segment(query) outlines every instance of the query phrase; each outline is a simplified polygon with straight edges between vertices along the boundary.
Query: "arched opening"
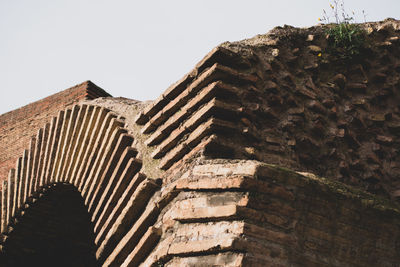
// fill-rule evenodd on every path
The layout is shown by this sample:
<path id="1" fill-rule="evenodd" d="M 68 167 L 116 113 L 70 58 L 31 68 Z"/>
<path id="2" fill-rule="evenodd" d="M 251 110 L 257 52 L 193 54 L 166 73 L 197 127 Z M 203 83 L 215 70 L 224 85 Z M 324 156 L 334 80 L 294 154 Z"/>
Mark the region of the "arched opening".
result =
<path id="1" fill-rule="evenodd" d="M 83 200 L 80 194 L 74 186 L 68 184 L 58 183 L 49 188 L 38 200 L 27 208 L 14 227 L 13 231 L 9 235 L 3 247 L 4 251 L 3 258 L 1 259 L 0 266 L 96 266 L 93 226 Z"/>

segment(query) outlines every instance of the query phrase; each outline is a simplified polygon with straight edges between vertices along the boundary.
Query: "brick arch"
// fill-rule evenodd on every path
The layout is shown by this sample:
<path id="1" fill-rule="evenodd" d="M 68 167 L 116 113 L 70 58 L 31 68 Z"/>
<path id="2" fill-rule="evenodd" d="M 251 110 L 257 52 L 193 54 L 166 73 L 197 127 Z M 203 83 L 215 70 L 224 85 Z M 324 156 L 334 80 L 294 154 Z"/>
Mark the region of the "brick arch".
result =
<path id="1" fill-rule="evenodd" d="M 123 154 L 128 145 L 120 146 L 120 140 L 132 140 L 126 133 L 109 131 L 110 138 L 89 139 L 88 144 L 77 141 L 81 135 L 68 129 L 85 129 L 84 123 L 77 119 L 63 125 L 50 143 L 42 141 L 65 115 L 79 117 L 79 109 L 64 113 L 40 131 L 31 146 L 18 161 L 16 170 L 11 171 L 10 190 L 4 194 L 4 201 L 10 200 L 9 211 L 21 210 L 18 200 L 20 188 L 30 188 L 20 196 L 35 199 L 46 193 L 46 184 L 69 183 L 77 186 L 95 223 L 96 256 L 100 265 L 107 266 L 368 266 L 395 266 L 400 260 L 400 209 L 397 203 L 337 181 L 305 172 L 296 172 L 289 169 L 316 172 L 322 166 L 342 175 L 351 174 L 360 181 L 376 172 L 378 178 L 387 169 L 391 175 L 398 172 L 397 163 L 380 166 L 374 163 L 391 159 L 398 144 L 395 140 L 400 128 L 399 109 L 389 110 L 399 95 L 394 96 L 399 83 L 398 44 L 399 23 L 389 22 L 367 24 L 373 38 L 379 37 L 372 51 L 376 58 L 368 56 L 369 74 L 359 65 L 343 74 L 339 65 L 333 74 L 315 53 L 315 46 L 302 42 L 311 36 L 317 45 L 321 44 L 317 34 L 323 32 L 321 27 L 308 29 L 277 28 L 269 34 L 239 43 L 225 44 L 213 50 L 184 78 L 169 88 L 155 101 L 139 107 L 123 99 L 113 98 L 91 103 L 102 104 L 125 116 L 143 160 L 143 167 L 129 175 L 132 179 L 124 180 Z M 356 120 L 347 114 L 365 114 L 376 103 L 384 112 Z M 115 114 L 113 124 L 106 116 L 112 112 L 105 110 L 104 117 L 98 121 L 108 129 L 120 120 Z M 376 127 L 373 136 L 367 131 L 360 130 L 364 123 L 372 125 L 384 125 L 388 127 Z M 54 154 L 39 144 L 60 144 Z M 156 180 L 147 179 L 141 172 L 153 177 L 161 177 L 163 182 L 161 190 Z M 102 128 L 88 127 L 86 132 L 98 136 Z M 319 151 L 329 160 L 319 164 Z M 328 132 L 322 129 L 324 122 L 332 122 Z M 90 152 L 87 159 L 79 157 L 82 150 Z M 115 142 L 110 148 L 109 154 L 105 153 L 108 142 Z M 356 151 L 367 154 L 366 158 L 357 156 Z M 64 140 L 72 141 L 72 145 L 61 145 Z M 137 158 L 135 148 L 129 160 Z M 32 176 L 31 184 L 21 182 Z M 325 133 L 332 141 L 327 146 Z M 165 170 L 153 173 L 147 169 Z M 336 164 L 334 160 L 342 160 L 344 164 Z M 317 149 L 320 144 L 329 149 Z M 365 85 L 370 80 L 373 87 Z M 113 154 L 121 152 L 119 158 Z M 28 191 L 35 186 L 38 190 Z"/>
<path id="2" fill-rule="evenodd" d="M 56 185 L 65 184 L 74 186 L 80 193 L 93 225 L 97 261 L 104 266 L 110 266 L 114 260 L 108 258 L 115 250 L 122 238 L 141 216 L 149 200 L 159 188 L 159 184 L 156 180 L 148 178 L 140 172 L 142 161 L 137 157 L 138 151 L 132 146 L 134 139 L 124 127 L 124 118 L 115 114 L 108 109 L 92 105 L 76 105 L 69 109 L 62 111 L 42 128 L 38 130 L 37 135 L 31 139 L 30 146 L 16 162 L 16 168 L 10 170 L 8 180 L 2 182 L 1 229 L 3 237 L 11 236 L 10 232 L 33 203 L 50 192 Z M 146 225 L 139 233 L 146 232 L 146 228 L 151 228 L 152 224 L 146 221 Z M 130 246 L 135 246 L 135 242 L 130 242 Z"/>
<path id="3" fill-rule="evenodd" d="M 45 194 L 33 203 L 31 203 L 29 208 L 24 210 L 24 215 L 19 218 L 18 223 L 13 225 L 13 230 L 9 233 L 7 238 L 2 247 L 4 247 L 0 262 L 0 266 L 57 266 L 61 267 L 78 266 L 96 266 L 95 249 L 93 227 L 82 198 L 78 190 L 73 186 L 69 184 L 57 183 L 47 189 Z"/>

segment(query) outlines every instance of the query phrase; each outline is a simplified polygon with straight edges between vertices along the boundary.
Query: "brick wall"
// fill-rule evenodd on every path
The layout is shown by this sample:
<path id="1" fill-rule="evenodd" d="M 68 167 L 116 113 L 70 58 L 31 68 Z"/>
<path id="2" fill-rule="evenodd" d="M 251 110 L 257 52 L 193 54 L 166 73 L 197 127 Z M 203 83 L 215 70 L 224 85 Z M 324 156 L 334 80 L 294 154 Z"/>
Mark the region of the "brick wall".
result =
<path id="1" fill-rule="evenodd" d="M 36 134 L 38 129 L 51 120 L 51 117 L 56 116 L 58 112 L 72 106 L 74 104 L 87 99 L 94 99 L 98 97 L 105 97 L 110 95 L 102 89 L 97 86 L 90 81 L 86 81 L 73 87 L 52 95 L 40 100 L 4 114 L 0 115 L 0 180 L 4 180 L 7 176 L 9 169 L 15 167 L 15 163 L 18 157 L 22 155 L 24 149 L 29 148 L 29 143 L 32 136 Z"/>
<path id="2" fill-rule="evenodd" d="M 155 225 L 160 225 L 164 231 L 160 241 L 144 262 L 145 267 L 155 263 L 164 266 L 324 266 L 398 266 L 399 259 L 400 230 L 398 226 L 400 217 L 399 206 L 384 199 L 332 180 L 321 178 L 308 173 L 300 173 L 255 161 L 220 160 L 198 161 L 193 168 L 184 168 L 176 174 L 177 180 L 172 186 L 175 197 L 162 212 Z M 165 195 L 169 194 L 167 185 L 163 190 Z"/>
<path id="3" fill-rule="evenodd" d="M 234 43 L 225 43 L 212 51 L 186 76 L 168 89 L 155 101 L 146 107 L 136 119 L 147 139 L 145 143 L 154 151 L 151 156 L 155 159 L 160 159 L 160 169 L 170 170 L 203 143 L 205 137 L 215 146 L 206 146 L 204 155 L 214 158 L 253 159 L 312 173 L 337 180 L 370 192 L 395 199 L 400 197 L 400 166 L 399 162 L 400 106 L 400 22 L 390 19 L 381 22 L 364 24 L 368 46 L 361 51 L 360 57 L 345 61 L 339 57 L 340 53 L 331 53 L 323 26 L 304 29 L 289 27 L 278 27 L 265 35 Z"/>

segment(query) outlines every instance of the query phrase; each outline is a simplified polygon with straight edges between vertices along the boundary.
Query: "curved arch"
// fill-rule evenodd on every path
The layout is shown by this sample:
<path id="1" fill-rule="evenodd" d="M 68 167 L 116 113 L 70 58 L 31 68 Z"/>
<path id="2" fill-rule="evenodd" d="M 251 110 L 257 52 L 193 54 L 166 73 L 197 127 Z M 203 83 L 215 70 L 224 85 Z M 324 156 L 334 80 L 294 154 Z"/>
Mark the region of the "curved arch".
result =
<path id="1" fill-rule="evenodd" d="M 74 186 L 62 183 L 57 183 L 49 188 L 44 196 L 40 198 L 27 209 L 16 225 L 4 244 L 4 252 L 0 262 L 0 266 L 96 266 L 95 249 L 93 227 L 81 196 Z"/>
<path id="2" fill-rule="evenodd" d="M 105 266 L 175 266 L 222 265 L 226 266 L 351 265 L 393 265 L 400 262 L 399 250 L 400 238 L 400 208 L 396 204 L 336 182 L 307 173 L 299 173 L 265 163 L 283 163 L 291 159 L 279 147 L 285 143 L 289 151 L 298 146 L 295 139 L 275 139 L 277 132 L 264 131 L 274 128 L 282 108 L 287 109 L 275 97 L 268 100 L 278 83 L 272 82 L 270 76 L 275 70 L 270 61 L 270 49 L 262 50 L 259 44 L 271 41 L 268 36 L 253 45 L 228 44 L 216 48 L 201 61 L 192 72 L 166 90 L 158 99 L 142 108 L 134 107 L 128 103 L 121 109 L 107 98 L 102 104 L 131 119 L 136 118 L 129 126 L 135 136 L 144 164 L 137 158 L 138 152 L 132 145 L 134 139 L 124 128 L 124 120 L 106 109 L 90 105 L 77 106 L 61 113 L 42 129 L 38 133 L 10 173 L 9 181 L 3 185 L 2 212 L 2 233 L 8 234 L 26 208 L 46 194 L 52 184 L 67 183 L 78 188 L 94 225 L 97 264 Z M 302 82 L 302 87 L 295 86 L 293 93 L 303 99 L 313 99 L 313 91 L 308 90 Z M 326 113 L 323 106 L 310 102 L 309 111 Z M 284 71 L 278 81 L 285 85 L 293 79 Z M 141 172 L 164 179 L 161 190 L 157 180 L 149 179 Z M 287 104 L 297 114 L 304 113 L 304 109 L 293 108 L 291 99 Z M 391 137 L 380 136 L 381 142 L 392 143 Z M 394 121 L 391 130 L 399 131 L 398 123 Z M 166 172 L 149 172 L 149 169 L 163 170 Z M 309 161 L 317 158 L 312 155 L 307 155 Z M 377 120 L 386 120 L 386 115 Z"/>
<path id="3" fill-rule="evenodd" d="M 3 182 L 1 210 L 1 232 L 6 239 L 12 237 L 11 232 L 19 220 L 31 206 L 43 196 L 47 196 L 54 186 L 60 184 L 68 184 L 74 186 L 80 193 L 94 227 L 94 239 L 97 250 L 95 254 L 99 264 L 103 263 L 112 252 L 124 235 L 128 232 L 129 228 L 142 214 L 148 201 L 159 188 L 159 184 L 156 180 L 150 179 L 140 172 L 142 161 L 137 157 L 138 151 L 132 146 L 134 139 L 124 127 L 124 119 L 107 109 L 98 106 L 83 104 L 74 106 L 70 109 L 61 112 L 42 128 L 38 130 L 37 135 L 31 139 L 30 146 L 17 161 L 16 168 L 10 170 L 8 180 Z"/>

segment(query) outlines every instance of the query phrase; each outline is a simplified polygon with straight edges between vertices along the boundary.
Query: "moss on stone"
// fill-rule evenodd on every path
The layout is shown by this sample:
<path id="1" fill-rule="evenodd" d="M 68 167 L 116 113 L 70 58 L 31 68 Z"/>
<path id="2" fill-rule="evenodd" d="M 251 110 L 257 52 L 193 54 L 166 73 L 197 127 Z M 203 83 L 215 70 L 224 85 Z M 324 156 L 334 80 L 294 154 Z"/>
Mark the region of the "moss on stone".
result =
<path id="1" fill-rule="evenodd" d="M 282 178 L 287 181 L 291 179 L 295 179 L 299 182 L 305 186 L 308 185 L 315 185 L 331 192 L 342 196 L 347 199 L 352 199 L 358 201 L 363 206 L 368 208 L 372 208 L 377 210 L 386 212 L 387 211 L 393 212 L 400 215 L 400 206 L 399 204 L 381 196 L 375 195 L 337 181 L 327 178 L 318 176 L 311 173 L 301 172 L 297 172 L 287 168 L 269 164 L 263 163 L 262 162 L 261 166 L 269 168 L 281 173 L 279 175 L 273 177 L 281 180 Z"/>

